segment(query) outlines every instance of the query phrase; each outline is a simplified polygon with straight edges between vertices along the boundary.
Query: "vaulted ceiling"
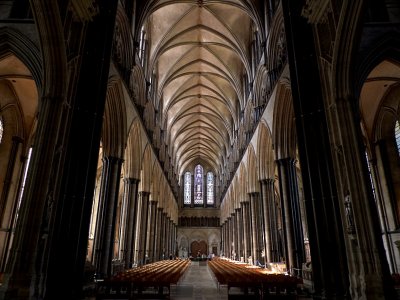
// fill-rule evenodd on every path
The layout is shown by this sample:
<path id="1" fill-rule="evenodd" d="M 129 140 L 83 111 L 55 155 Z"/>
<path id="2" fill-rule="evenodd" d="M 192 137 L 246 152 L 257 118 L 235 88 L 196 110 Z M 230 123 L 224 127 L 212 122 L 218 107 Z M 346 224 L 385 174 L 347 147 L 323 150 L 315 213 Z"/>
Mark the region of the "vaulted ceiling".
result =
<path id="1" fill-rule="evenodd" d="M 189 167 L 196 163 L 201 163 L 210 167 L 218 174 L 222 169 L 231 151 L 234 139 L 234 133 L 238 128 L 239 115 L 244 106 L 244 79 L 251 74 L 250 53 L 257 17 L 253 14 L 255 1 L 228 0 L 222 1 L 203 0 L 179 1 L 162 0 L 148 2 L 145 25 L 149 51 L 149 62 L 146 78 L 153 76 L 156 86 L 155 108 L 159 113 L 172 160 L 179 176 Z"/>

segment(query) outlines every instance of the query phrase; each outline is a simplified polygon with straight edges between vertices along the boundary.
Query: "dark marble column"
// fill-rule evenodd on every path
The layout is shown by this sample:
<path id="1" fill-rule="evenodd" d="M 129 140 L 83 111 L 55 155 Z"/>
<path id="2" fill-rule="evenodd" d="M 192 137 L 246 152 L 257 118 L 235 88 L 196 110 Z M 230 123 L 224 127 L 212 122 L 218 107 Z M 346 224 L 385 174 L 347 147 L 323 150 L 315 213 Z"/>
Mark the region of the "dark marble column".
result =
<path id="1" fill-rule="evenodd" d="M 281 259 L 284 255 L 281 243 L 279 237 L 279 228 L 278 224 L 280 220 L 280 216 L 279 211 L 276 200 L 275 201 L 275 196 L 273 193 L 270 203 L 270 211 L 271 217 L 269 221 L 271 229 L 271 249 L 272 261 L 275 262 L 280 261 Z"/>
<path id="2" fill-rule="evenodd" d="M 127 215 L 126 220 L 127 220 L 125 236 L 125 255 L 124 259 L 125 261 L 125 268 L 131 268 L 134 262 L 135 245 L 135 241 L 134 237 L 136 230 L 136 224 L 138 204 L 137 202 L 138 198 L 138 192 L 137 194 L 139 180 L 132 178 L 125 178 L 124 181 L 125 186 L 124 191 L 124 196 L 127 202 Z"/>
<path id="3" fill-rule="evenodd" d="M 161 249 L 161 255 L 162 259 L 166 259 L 168 256 L 167 250 L 166 247 L 166 226 L 167 228 L 166 221 L 166 212 L 163 212 L 161 218 L 161 237 L 160 241 Z"/>
<path id="4" fill-rule="evenodd" d="M 149 258 L 151 262 L 154 262 L 156 258 L 155 257 L 155 238 L 156 232 L 155 234 L 156 226 L 157 205 L 157 203 L 159 202 L 151 200 L 153 201 L 150 201 L 149 209 L 148 228 L 148 232 L 146 246 L 147 244 L 146 249 L 148 254 L 148 258 Z"/>
<path id="5" fill-rule="evenodd" d="M 113 254 L 115 233 L 116 210 L 118 202 L 118 197 L 120 178 L 122 163 L 122 159 L 114 157 L 103 157 L 103 164 L 100 194 L 95 237 L 94 246 L 95 251 L 94 256 L 94 264 L 96 268 L 96 274 L 97 278 L 103 278 L 111 276 L 111 263 L 113 258 Z"/>
<path id="6" fill-rule="evenodd" d="M 228 217 L 227 220 L 227 249 L 228 251 L 226 255 L 227 257 L 232 258 L 232 234 L 231 217 Z"/>
<path id="7" fill-rule="evenodd" d="M 349 291 L 349 276 L 339 204 L 330 144 L 318 66 L 315 50 L 315 44 L 312 25 L 301 14 L 305 1 L 297 1 L 283 0 L 282 4 L 285 27 L 292 93 L 299 152 L 304 190 L 305 202 L 309 233 L 312 262 L 315 297 L 331 299 L 347 299 Z"/>
<path id="8" fill-rule="evenodd" d="M 243 219 L 243 231 L 244 251 L 243 255 L 246 262 L 247 262 L 248 258 L 251 254 L 251 230 L 250 221 L 251 223 L 250 216 L 250 203 L 248 202 L 241 202 Z"/>
<path id="9" fill-rule="evenodd" d="M 240 257 L 244 255 L 242 255 L 243 251 L 242 249 L 243 239 L 243 228 L 241 220 L 241 210 L 240 208 L 236 208 L 235 211 L 235 215 L 236 231 L 237 239 L 236 250 L 238 259 L 240 260 Z"/>
<path id="10" fill-rule="evenodd" d="M 238 238 L 237 233 L 236 218 L 234 213 L 231 213 L 231 217 L 230 222 L 231 220 L 232 239 L 232 252 L 233 250 L 235 254 L 235 258 L 237 261 L 238 257 L 237 248 Z"/>
<path id="11" fill-rule="evenodd" d="M 251 217 L 251 242 L 252 248 L 251 253 L 253 261 L 253 265 L 257 259 L 259 259 L 258 251 L 259 249 L 259 222 L 258 217 L 259 213 L 258 198 L 258 194 L 254 193 L 250 193 L 249 195 L 250 201 L 249 200 L 250 205 Z"/>
<path id="12" fill-rule="evenodd" d="M 147 234 L 148 214 L 149 200 L 149 196 L 150 192 L 142 191 L 138 193 L 140 204 L 141 211 L 140 212 L 140 224 L 138 232 L 138 237 L 139 241 L 138 248 L 138 265 L 142 265 L 145 264 L 146 260 L 146 248 Z"/>
<path id="13" fill-rule="evenodd" d="M 271 231 L 272 233 L 271 224 L 271 220 L 272 216 L 270 207 L 273 200 L 274 192 L 274 180 L 272 179 L 261 180 L 262 197 L 263 217 L 264 241 L 265 261 L 268 262 L 272 262 L 272 244 Z"/>
<path id="14" fill-rule="evenodd" d="M 161 259 L 162 251 L 161 246 L 162 218 L 162 208 L 158 207 L 157 209 L 156 224 L 155 248 L 155 252 L 154 256 L 156 261 L 157 261 Z"/>
<path id="15" fill-rule="evenodd" d="M 300 211 L 297 178 L 295 166 L 295 160 L 291 158 L 286 158 L 278 160 L 279 169 L 278 169 L 281 194 L 282 218 L 284 227 L 284 231 L 286 243 L 286 249 L 285 249 L 287 261 L 287 268 L 290 272 L 294 268 L 301 269 L 303 261 L 305 263 L 304 241 Z"/>

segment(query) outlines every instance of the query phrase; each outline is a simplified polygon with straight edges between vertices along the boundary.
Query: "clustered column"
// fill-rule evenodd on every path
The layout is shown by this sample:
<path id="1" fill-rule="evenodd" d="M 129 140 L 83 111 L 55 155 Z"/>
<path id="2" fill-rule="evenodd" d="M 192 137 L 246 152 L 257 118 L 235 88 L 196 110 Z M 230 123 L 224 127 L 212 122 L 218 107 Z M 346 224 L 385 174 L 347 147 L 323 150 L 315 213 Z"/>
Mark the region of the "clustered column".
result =
<path id="1" fill-rule="evenodd" d="M 99 206 L 97 220 L 95 243 L 94 262 L 97 276 L 102 278 L 111 276 L 112 271 L 111 263 L 113 256 L 115 233 L 115 227 L 116 209 L 118 201 L 118 196 L 121 168 L 123 160 L 122 159 L 110 156 L 111 157 L 103 157 L 103 165 L 101 186 Z"/>
<path id="2" fill-rule="evenodd" d="M 246 262 L 251 253 L 251 249 L 250 228 L 251 228 L 250 223 L 250 205 L 248 201 L 243 201 L 245 202 L 241 202 L 242 213 L 243 225 L 243 233 L 244 249 L 243 254 Z"/>
<path id="3" fill-rule="evenodd" d="M 127 221 L 125 236 L 125 253 L 124 258 L 125 264 L 125 268 L 131 268 L 134 262 L 135 245 L 134 240 L 134 235 L 136 231 L 136 223 L 135 221 L 137 217 L 137 192 L 139 180 L 134 178 L 124 178 L 124 196 L 126 200 L 127 206 L 127 212 L 126 223 Z"/>
<path id="4" fill-rule="evenodd" d="M 251 218 L 251 222 L 252 228 L 251 232 L 252 236 L 252 249 L 253 263 L 260 260 L 261 254 L 261 249 L 263 242 L 262 243 L 263 238 L 262 225 L 262 203 L 260 203 L 259 194 L 258 192 L 254 192 L 249 194 L 250 198 Z"/>
<path id="5" fill-rule="evenodd" d="M 293 268 L 300 269 L 304 260 L 304 242 L 300 211 L 298 191 L 297 178 L 294 159 L 289 158 L 278 160 L 282 206 L 282 218 L 284 226 L 284 232 L 286 243 L 285 251 L 287 259 L 287 267 L 291 272 Z"/>
<path id="6" fill-rule="evenodd" d="M 149 209 L 148 224 L 147 226 L 149 230 L 148 231 L 146 235 L 147 237 L 146 246 L 146 250 L 148 257 L 147 257 L 150 262 L 154 262 L 155 260 L 155 239 L 156 231 L 155 233 L 156 228 L 157 206 L 157 201 L 151 200 L 153 201 L 150 201 Z"/>

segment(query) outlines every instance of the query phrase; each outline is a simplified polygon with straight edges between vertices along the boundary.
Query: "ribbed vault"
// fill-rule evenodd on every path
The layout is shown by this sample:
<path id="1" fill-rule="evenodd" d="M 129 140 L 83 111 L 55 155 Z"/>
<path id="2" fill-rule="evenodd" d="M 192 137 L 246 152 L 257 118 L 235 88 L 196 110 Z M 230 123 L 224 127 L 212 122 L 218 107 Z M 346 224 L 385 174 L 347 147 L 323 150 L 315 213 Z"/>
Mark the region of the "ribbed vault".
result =
<path id="1" fill-rule="evenodd" d="M 151 78 L 151 84 L 155 86 L 154 106 L 159 116 L 176 175 L 180 176 L 189 166 L 199 162 L 212 167 L 216 174 L 221 170 L 234 142 L 235 132 L 240 127 L 239 120 L 245 104 L 244 80 L 248 81 L 251 73 L 250 50 L 257 19 L 253 13 L 255 9 L 246 1 L 235 0 L 217 1 L 150 1 L 145 10 L 142 24 L 148 40 L 149 61 L 146 78 Z"/>

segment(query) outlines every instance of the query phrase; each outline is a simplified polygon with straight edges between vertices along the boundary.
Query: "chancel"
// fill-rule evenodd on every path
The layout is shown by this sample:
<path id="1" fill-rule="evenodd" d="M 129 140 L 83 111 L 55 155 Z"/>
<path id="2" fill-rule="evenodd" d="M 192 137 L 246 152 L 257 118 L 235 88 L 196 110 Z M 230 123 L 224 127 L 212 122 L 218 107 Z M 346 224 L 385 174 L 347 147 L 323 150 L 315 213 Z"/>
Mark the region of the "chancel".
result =
<path id="1" fill-rule="evenodd" d="M 400 299 L 400 2 L 393 0 L 184 0 L 0 0 L 0 300 L 133 299 L 149 298 L 192 299 L 361 299 L 365 300 Z"/>

